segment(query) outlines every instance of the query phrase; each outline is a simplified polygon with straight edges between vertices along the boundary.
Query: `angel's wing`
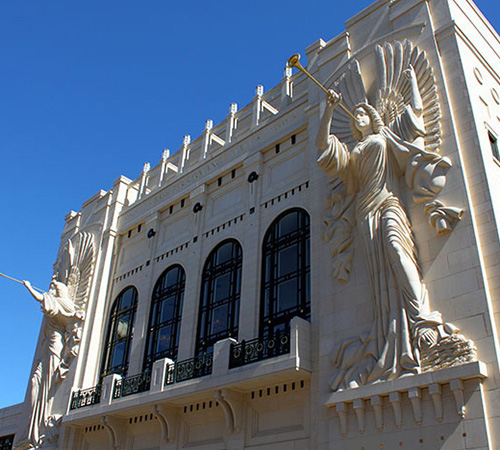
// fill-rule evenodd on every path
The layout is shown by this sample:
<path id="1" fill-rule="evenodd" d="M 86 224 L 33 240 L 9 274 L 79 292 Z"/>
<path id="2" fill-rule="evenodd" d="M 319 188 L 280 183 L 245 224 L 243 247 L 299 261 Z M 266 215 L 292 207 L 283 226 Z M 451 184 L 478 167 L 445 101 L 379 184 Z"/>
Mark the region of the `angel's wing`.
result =
<path id="1" fill-rule="evenodd" d="M 356 59 L 350 61 L 345 71 L 330 87 L 342 95 L 342 102 L 351 112 L 358 103 L 367 103 L 366 93 L 361 75 L 359 63 Z M 341 108 L 337 107 L 333 112 L 332 121 L 332 132 L 351 149 L 355 143 L 351 128 L 351 119 Z"/>
<path id="2" fill-rule="evenodd" d="M 92 234 L 87 232 L 81 232 L 69 242 L 68 249 L 71 255 L 70 259 L 71 265 L 66 283 L 68 288 L 70 298 L 74 301 L 75 307 L 78 311 L 84 312 L 90 288 L 95 260 L 94 239 Z"/>
<path id="3" fill-rule="evenodd" d="M 423 118 L 425 130 L 425 150 L 436 152 L 441 144 L 441 130 L 440 123 L 441 113 L 438 98 L 435 79 L 425 52 L 413 46 L 409 40 L 403 40 L 376 46 L 375 51 L 378 87 L 376 95 L 376 107 L 386 125 L 390 124 L 400 115 L 404 112 L 406 105 L 410 104 L 412 95 L 410 82 L 403 72 L 411 65 L 414 69 L 417 77 L 418 85 L 423 105 Z"/>

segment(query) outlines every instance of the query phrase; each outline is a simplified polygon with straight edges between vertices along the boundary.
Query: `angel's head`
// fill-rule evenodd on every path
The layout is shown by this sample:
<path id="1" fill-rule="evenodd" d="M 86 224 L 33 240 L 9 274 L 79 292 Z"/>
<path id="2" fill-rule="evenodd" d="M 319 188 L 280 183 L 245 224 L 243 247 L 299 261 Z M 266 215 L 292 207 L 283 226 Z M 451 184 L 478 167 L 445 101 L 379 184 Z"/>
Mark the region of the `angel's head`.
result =
<path id="1" fill-rule="evenodd" d="M 67 287 L 64 283 L 60 282 L 55 279 L 52 279 L 49 291 L 49 293 L 57 297 L 64 298 L 68 298 L 69 296 L 69 292 Z"/>
<path id="2" fill-rule="evenodd" d="M 367 103 L 361 103 L 355 106 L 353 113 L 357 120 L 351 122 L 351 128 L 354 138 L 359 142 L 366 134 L 376 134 L 380 133 L 384 125 L 382 120 L 379 114 L 375 108 Z"/>

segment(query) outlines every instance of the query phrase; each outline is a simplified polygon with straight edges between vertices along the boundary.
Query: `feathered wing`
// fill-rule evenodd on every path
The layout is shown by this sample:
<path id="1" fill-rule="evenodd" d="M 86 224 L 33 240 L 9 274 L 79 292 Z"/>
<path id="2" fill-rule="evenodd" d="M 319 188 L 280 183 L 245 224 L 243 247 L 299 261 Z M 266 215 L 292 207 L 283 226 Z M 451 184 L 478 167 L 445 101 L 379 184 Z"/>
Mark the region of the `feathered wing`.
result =
<path id="1" fill-rule="evenodd" d="M 362 78 L 358 60 L 354 59 L 350 61 L 342 75 L 336 80 L 329 87 L 342 95 L 342 103 L 349 111 L 353 111 L 355 106 L 360 103 L 367 103 L 366 93 Z M 338 107 L 333 111 L 332 122 L 332 132 L 343 142 L 351 149 L 356 143 L 353 136 L 351 126 L 351 118 L 342 108 Z"/>
<path id="2" fill-rule="evenodd" d="M 410 65 L 414 68 L 423 105 L 423 119 L 425 131 L 425 150 L 431 152 L 438 152 L 441 144 L 441 128 L 440 123 L 441 113 L 434 75 L 425 52 L 416 47 L 408 40 L 383 43 L 375 47 L 378 86 L 376 94 L 375 106 L 386 125 L 390 125 L 399 116 L 404 112 L 406 105 L 411 104 L 411 85 L 404 72 Z"/>
<path id="3" fill-rule="evenodd" d="M 95 258 L 94 239 L 92 234 L 87 232 L 81 232 L 73 240 L 69 242 L 68 248 L 70 252 L 70 260 L 71 264 L 67 281 L 67 285 L 70 297 L 74 302 L 76 308 L 82 316 L 85 310 L 90 288 Z"/>

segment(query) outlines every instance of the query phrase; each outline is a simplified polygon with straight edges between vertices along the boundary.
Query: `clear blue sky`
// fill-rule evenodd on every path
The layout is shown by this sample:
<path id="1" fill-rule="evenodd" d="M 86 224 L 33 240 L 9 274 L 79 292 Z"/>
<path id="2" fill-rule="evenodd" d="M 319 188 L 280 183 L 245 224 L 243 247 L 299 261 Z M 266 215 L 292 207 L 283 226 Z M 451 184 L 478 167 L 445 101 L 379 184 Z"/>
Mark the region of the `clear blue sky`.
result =
<path id="1" fill-rule="evenodd" d="M 206 119 L 223 120 L 232 101 L 242 106 L 251 102 L 256 84 L 263 84 L 267 90 L 279 83 L 287 58 L 320 38 L 329 40 L 344 30 L 344 22 L 369 4 L 370 0 L 338 1 L 260 0 L 240 1 L 228 0 L 177 2 L 160 0 L 136 1 L 73 1 L 5 0 L 0 3 L 0 140 L 2 194 L 0 198 L 0 271 L 21 279 L 30 279 L 35 286 L 48 288 L 65 215 L 71 210 L 80 210 L 81 203 L 101 189 L 108 190 L 120 174 L 136 179 L 144 162 L 158 163 L 163 148 L 178 150 L 184 134 L 200 136 Z M 23 401 L 42 316 L 39 307 L 23 286 L 0 278 L 0 408 Z M 500 30 L 500 7 L 497 0 L 478 0 L 477 4 L 496 29 Z"/>

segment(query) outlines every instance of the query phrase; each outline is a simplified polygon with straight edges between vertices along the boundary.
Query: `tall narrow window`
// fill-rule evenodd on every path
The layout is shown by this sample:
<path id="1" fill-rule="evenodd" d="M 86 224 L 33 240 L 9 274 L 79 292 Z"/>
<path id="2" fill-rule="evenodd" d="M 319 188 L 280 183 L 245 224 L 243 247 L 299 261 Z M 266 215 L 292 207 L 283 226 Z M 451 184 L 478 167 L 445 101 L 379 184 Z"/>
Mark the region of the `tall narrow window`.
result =
<path id="1" fill-rule="evenodd" d="M 493 155 L 494 156 L 496 160 L 500 162 L 500 153 L 499 151 L 497 138 L 490 132 L 488 132 L 488 134 L 492 151 Z"/>
<path id="2" fill-rule="evenodd" d="M 214 344 L 219 340 L 229 337 L 237 338 L 238 326 L 242 256 L 241 244 L 234 240 L 229 240 L 221 243 L 210 253 L 204 267 L 202 277 L 202 290 L 201 294 L 196 354 L 199 355 L 205 352 L 210 353 L 213 349 Z"/>
<path id="3" fill-rule="evenodd" d="M 154 361 L 166 357 L 175 360 L 177 356 L 185 282 L 185 272 L 181 266 L 177 265 L 167 269 L 160 277 L 156 283 L 153 291 L 146 350 L 144 362 L 144 371 L 151 370 Z"/>
<path id="4" fill-rule="evenodd" d="M 110 374 L 114 373 L 126 376 L 128 368 L 130 349 L 132 339 L 134 322 L 137 305 L 137 290 L 133 287 L 128 287 L 119 294 L 112 307 L 109 321 L 108 332 L 101 376 L 104 377 Z"/>
<path id="5" fill-rule="evenodd" d="M 309 276 L 310 272 L 309 237 L 309 215 L 302 209 L 293 209 L 281 214 L 271 225 L 265 235 L 263 245 L 262 287 L 260 326 L 260 333 L 264 338 L 285 331 L 292 317 L 299 316 L 305 319 L 310 319 L 310 289 Z"/>

